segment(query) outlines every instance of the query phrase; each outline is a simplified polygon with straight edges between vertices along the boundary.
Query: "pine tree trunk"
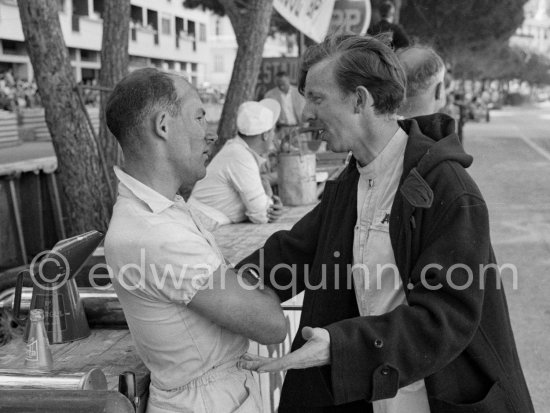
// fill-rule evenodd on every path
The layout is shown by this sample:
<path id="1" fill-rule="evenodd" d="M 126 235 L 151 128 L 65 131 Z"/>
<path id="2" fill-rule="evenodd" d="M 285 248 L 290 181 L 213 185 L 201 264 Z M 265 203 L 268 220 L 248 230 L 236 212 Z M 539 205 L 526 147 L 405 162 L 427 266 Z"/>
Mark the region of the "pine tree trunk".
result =
<path id="1" fill-rule="evenodd" d="M 105 0 L 104 4 L 103 21 L 103 33 L 101 55 L 101 68 L 99 74 L 99 83 L 102 87 L 111 89 L 127 74 L 129 57 L 128 52 L 130 9 L 130 0 Z M 99 140 L 102 147 L 113 188 L 116 188 L 116 178 L 114 175 L 112 167 L 118 163 L 119 147 L 117 141 L 108 129 L 105 120 L 105 106 L 111 92 L 102 91 L 100 97 L 100 117 Z"/>
<path id="2" fill-rule="evenodd" d="M 229 86 L 218 129 L 218 141 L 216 146 L 220 148 L 226 140 L 234 137 L 236 130 L 236 116 L 239 105 L 244 101 L 253 99 L 255 88 L 261 65 L 263 51 L 269 28 L 273 4 L 271 0 L 250 0 L 247 4 L 246 12 L 232 14 L 228 13 L 237 39 L 238 49 Z M 224 4 L 224 0 L 219 1 Z"/>
<path id="3" fill-rule="evenodd" d="M 18 5 L 27 48 L 34 71 L 38 88 L 45 111 L 46 122 L 50 132 L 58 161 L 58 174 L 66 217 L 66 226 L 69 236 L 94 229 L 105 230 L 108 222 L 110 206 L 110 201 L 100 163 L 98 153 L 98 149 L 88 129 L 85 116 L 76 92 L 76 82 L 64 42 L 58 15 L 58 0 L 19 0 Z"/>

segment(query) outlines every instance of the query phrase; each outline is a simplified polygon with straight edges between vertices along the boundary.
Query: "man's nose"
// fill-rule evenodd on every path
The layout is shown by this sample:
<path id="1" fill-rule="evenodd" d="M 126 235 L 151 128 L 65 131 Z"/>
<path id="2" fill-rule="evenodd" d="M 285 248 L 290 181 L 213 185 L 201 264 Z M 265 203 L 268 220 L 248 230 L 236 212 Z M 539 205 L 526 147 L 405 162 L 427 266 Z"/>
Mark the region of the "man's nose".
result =
<path id="1" fill-rule="evenodd" d="M 302 112 L 302 122 L 308 122 L 316 119 L 316 117 L 314 112 L 312 109 L 310 104 L 308 103 L 306 103 Z"/>

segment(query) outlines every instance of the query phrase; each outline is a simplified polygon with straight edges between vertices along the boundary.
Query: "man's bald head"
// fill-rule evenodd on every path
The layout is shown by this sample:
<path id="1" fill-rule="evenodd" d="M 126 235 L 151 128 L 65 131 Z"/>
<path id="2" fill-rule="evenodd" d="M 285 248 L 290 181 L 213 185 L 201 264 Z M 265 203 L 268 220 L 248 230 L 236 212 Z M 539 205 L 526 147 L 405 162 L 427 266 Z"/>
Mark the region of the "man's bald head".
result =
<path id="1" fill-rule="evenodd" d="M 414 45 L 397 51 L 397 55 L 405 71 L 407 78 L 407 97 L 413 97 L 425 93 L 428 88 L 435 82 L 438 74 L 445 70 L 445 66 L 443 61 L 439 55 L 430 47 L 421 45 Z"/>
<path id="2" fill-rule="evenodd" d="M 151 68 L 144 68 L 132 72 L 122 79 L 116 86 L 110 96 L 106 106 L 106 122 L 109 129 L 119 142 L 123 148 L 131 148 L 136 139 L 147 127 L 146 123 L 150 121 L 152 115 L 160 110 L 165 110 L 174 117 L 180 110 L 186 95 L 178 97 L 174 81 L 179 77 Z M 188 85 L 187 81 L 181 77 L 181 81 Z M 189 84 L 189 91 L 194 90 Z"/>
<path id="3" fill-rule="evenodd" d="M 444 81 L 445 71 L 445 65 L 441 57 L 430 47 L 417 44 L 397 51 L 397 55 L 405 71 L 407 79 L 407 89 L 405 102 L 400 113 L 407 117 L 433 113 L 440 109 L 444 104 L 445 98 Z"/>

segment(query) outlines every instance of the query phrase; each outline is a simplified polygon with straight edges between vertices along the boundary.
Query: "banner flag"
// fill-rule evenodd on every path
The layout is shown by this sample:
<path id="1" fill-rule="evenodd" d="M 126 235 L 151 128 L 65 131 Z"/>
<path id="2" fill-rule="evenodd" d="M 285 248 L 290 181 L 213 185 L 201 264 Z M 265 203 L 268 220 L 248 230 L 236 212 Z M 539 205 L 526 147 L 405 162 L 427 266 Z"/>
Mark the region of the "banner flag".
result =
<path id="1" fill-rule="evenodd" d="M 273 5 L 277 12 L 293 26 L 307 36 L 317 42 L 322 42 L 327 34 L 332 16 L 335 0 L 274 0 Z"/>

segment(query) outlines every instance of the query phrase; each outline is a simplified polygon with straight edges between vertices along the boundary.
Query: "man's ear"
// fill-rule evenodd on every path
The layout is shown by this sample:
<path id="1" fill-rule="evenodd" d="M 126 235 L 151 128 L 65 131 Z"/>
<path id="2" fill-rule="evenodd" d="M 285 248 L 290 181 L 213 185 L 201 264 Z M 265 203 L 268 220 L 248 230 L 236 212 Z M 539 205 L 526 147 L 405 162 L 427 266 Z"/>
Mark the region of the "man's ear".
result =
<path id="1" fill-rule="evenodd" d="M 442 82 L 440 82 L 436 85 L 435 92 L 435 98 L 436 100 L 440 100 L 441 98 L 441 93 L 443 85 Z"/>
<path id="2" fill-rule="evenodd" d="M 371 94 L 369 93 L 368 89 L 363 86 L 357 86 L 355 93 L 355 113 L 359 113 L 363 111 L 366 107 L 370 107 L 373 103 Z"/>
<path id="3" fill-rule="evenodd" d="M 167 139 L 168 135 L 168 113 L 164 111 L 159 111 L 154 117 L 154 127 L 156 134 L 160 137 L 164 139 Z"/>

